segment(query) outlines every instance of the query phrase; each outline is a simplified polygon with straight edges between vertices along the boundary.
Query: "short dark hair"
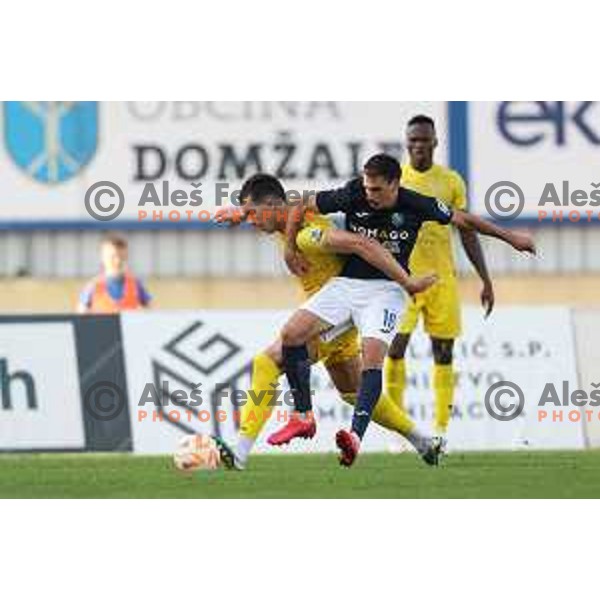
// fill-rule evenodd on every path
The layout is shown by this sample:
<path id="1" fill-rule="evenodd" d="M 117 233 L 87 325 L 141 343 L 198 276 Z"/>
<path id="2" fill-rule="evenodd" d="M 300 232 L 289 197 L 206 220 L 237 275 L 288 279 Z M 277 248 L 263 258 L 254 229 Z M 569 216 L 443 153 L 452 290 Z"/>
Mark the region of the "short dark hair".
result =
<path id="1" fill-rule="evenodd" d="M 399 161 L 395 158 L 387 154 L 382 154 L 373 155 L 365 164 L 363 170 L 366 175 L 373 177 L 381 176 L 389 183 L 400 180 L 401 176 L 401 167 Z"/>
<path id="2" fill-rule="evenodd" d="M 430 125 L 435 132 L 435 124 L 434 120 L 430 117 L 426 115 L 422 114 L 418 114 L 410 119 L 406 127 L 410 127 L 414 125 L 422 125 L 420 124 Z"/>
<path id="3" fill-rule="evenodd" d="M 285 200 L 285 190 L 279 179 L 271 175 L 262 173 L 258 173 L 250 177 L 243 184 L 240 193 L 240 201 L 250 197 L 254 204 L 260 204 L 270 197 L 274 197 L 281 200 Z"/>
<path id="4" fill-rule="evenodd" d="M 118 249 L 128 249 L 128 244 L 127 239 L 118 234 L 114 233 L 106 233 L 102 238 L 101 245 L 110 245 Z"/>

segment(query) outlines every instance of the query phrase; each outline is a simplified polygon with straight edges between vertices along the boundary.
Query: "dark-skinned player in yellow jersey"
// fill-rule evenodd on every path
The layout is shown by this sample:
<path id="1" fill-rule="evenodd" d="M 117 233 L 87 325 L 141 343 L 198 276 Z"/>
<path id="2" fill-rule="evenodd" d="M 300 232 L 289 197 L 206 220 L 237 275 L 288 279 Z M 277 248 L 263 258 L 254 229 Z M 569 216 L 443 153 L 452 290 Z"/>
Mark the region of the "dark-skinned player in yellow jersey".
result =
<path id="1" fill-rule="evenodd" d="M 438 445 L 440 454 L 445 452 L 447 431 L 452 411 L 455 385 L 455 376 L 453 370 L 453 356 L 454 340 L 461 335 L 461 317 L 459 289 L 454 260 L 450 228 L 431 222 L 423 224 L 409 262 L 411 274 L 418 275 L 424 272 L 437 274 L 439 280 L 434 288 L 409 300 L 399 324 L 398 331 L 390 346 L 384 369 L 385 392 L 400 408 L 405 408 L 404 395 L 406 384 L 405 352 L 412 333 L 422 317 L 425 332 L 430 336 L 433 359 L 432 386 L 434 393 L 434 443 Z M 466 210 L 467 196 L 465 183 L 458 173 L 446 167 L 434 163 L 434 153 L 438 143 L 434 121 L 426 115 L 417 115 L 409 121 L 406 130 L 406 146 L 409 157 L 409 163 L 402 166 L 401 185 L 426 196 L 435 196 L 452 209 Z M 481 300 L 487 317 L 492 312 L 494 304 L 494 291 L 478 236 L 474 230 L 460 228 L 458 232 L 466 254 L 482 282 Z"/>

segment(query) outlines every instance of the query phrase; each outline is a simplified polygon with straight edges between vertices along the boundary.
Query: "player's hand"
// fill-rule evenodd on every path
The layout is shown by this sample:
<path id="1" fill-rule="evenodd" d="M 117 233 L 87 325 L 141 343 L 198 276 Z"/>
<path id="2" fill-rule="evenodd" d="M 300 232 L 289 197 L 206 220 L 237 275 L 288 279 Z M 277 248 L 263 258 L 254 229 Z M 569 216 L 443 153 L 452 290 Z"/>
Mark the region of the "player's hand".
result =
<path id="1" fill-rule="evenodd" d="M 533 238 L 530 234 L 522 232 L 512 232 L 511 239 L 511 244 L 516 250 L 536 255 L 537 252 Z"/>
<path id="2" fill-rule="evenodd" d="M 495 297 L 493 287 L 491 281 L 485 282 L 480 296 L 481 302 L 485 312 L 485 316 L 486 320 L 489 317 L 493 310 L 495 302 Z"/>
<path id="3" fill-rule="evenodd" d="M 432 274 L 422 277 L 409 277 L 406 282 L 404 286 L 405 290 L 412 296 L 413 296 L 426 290 L 433 285 L 438 281 L 437 275 Z"/>
<path id="4" fill-rule="evenodd" d="M 309 269 L 309 264 L 300 251 L 294 248 L 286 247 L 284 254 L 285 263 L 292 274 L 299 276 L 303 276 L 307 274 Z"/>
<path id="5" fill-rule="evenodd" d="M 233 226 L 238 225 L 244 220 L 244 216 L 242 212 L 239 208 L 231 207 L 227 207 L 216 210 L 214 217 L 214 221 L 219 224 L 227 224 Z"/>

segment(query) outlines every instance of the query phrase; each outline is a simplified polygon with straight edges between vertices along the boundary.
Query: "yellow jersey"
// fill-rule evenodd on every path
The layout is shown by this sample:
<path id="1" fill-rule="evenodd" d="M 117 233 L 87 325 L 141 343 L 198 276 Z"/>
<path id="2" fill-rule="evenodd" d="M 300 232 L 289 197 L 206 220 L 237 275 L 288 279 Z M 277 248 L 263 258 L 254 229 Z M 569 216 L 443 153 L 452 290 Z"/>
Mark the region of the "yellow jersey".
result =
<path id="1" fill-rule="evenodd" d="M 416 244 L 411 255 L 409 264 L 411 273 L 417 276 L 434 272 L 441 277 L 455 276 L 455 267 L 452 247 L 451 228 L 434 222 L 425 222 L 421 228 Z M 466 206 L 466 188 L 463 178 L 456 172 L 446 167 L 434 164 L 430 169 L 425 172 L 416 171 L 410 164 L 402 166 L 401 185 L 418 193 L 439 199 L 454 209 L 464 210 Z"/>
<path id="2" fill-rule="evenodd" d="M 330 279 L 339 275 L 344 263 L 344 258 L 323 248 L 322 243 L 325 231 L 335 227 L 331 220 L 325 216 L 319 215 L 312 215 L 310 219 L 305 220 L 297 236 L 296 241 L 298 248 L 302 253 L 309 264 L 309 271 L 303 276 L 298 278 L 301 286 L 306 296 L 311 296 L 321 289 Z M 277 237 L 281 245 L 285 247 L 285 234 L 278 232 Z"/>

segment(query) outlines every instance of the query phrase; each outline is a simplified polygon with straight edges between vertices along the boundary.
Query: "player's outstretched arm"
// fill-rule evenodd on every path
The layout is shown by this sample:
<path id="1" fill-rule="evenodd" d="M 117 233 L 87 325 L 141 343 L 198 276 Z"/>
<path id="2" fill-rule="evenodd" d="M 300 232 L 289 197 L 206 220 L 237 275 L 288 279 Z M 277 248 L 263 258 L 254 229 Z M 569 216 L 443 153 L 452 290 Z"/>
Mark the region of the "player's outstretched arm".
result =
<path id="1" fill-rule="evenodd" d="M 411 277 L 397 261 L 390 252 L 377 241 L 357 234 L 345 231 L 332 229 L 325 232 L 322 246 L 328 250 L 340 254 L 356 254 L 399 284 L 411 295 L 424 291 L 437 281 L 437 276 L 431 275 L 420 277 Z"/>
<path id="2" fill-rule="evenodd" d="M 506 242 L 518 251 L 526 252 L 536 255 L 536 249 L 532 236 L 528 234 L 507 229 L 499 226 L 476 215 L 459 210 L 455 210 L 452 215 L 451 222 L 460 229 L 475 230 L 481 234 L 496 238 Z"/>
<path id="3" fill-rule="evenodd" d="M 460 229 L 459 231 L 462 245 L 469 260 L 482 281 L 483 287 L 481 293 L 481 302 L 484 308 L 486 319 L 490 315 L 493 310 L 495 302 L 495 298 L 492 280 L 488 271 L 484 253 L 477 233 L 473 230 L 467 229 Z"/>

